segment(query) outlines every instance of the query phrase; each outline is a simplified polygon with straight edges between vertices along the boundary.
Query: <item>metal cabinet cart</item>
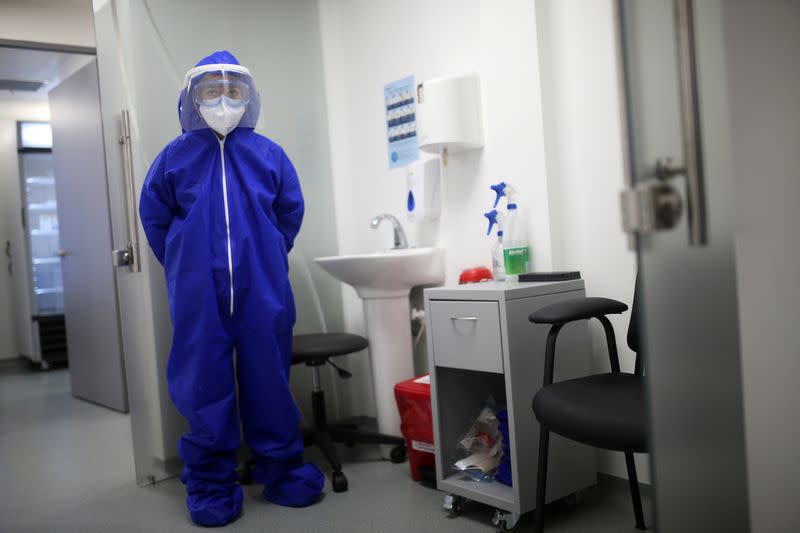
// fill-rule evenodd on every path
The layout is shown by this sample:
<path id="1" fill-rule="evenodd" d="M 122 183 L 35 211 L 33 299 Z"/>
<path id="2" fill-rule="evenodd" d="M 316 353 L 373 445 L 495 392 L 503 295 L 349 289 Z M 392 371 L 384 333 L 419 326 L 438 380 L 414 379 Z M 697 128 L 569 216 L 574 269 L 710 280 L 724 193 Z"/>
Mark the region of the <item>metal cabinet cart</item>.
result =
<path id="1" fill-rule="evenodd" d="M 545 349 L 548 327 L 530 323 L 528 317 L 534 310 L 558 301 L 585 295 L 583 279 L 563 282 L 545 283 L 494 282 L 425 289 L 424 296 L 429 329 L 428 346 L 438 490 L 445 491 L 445 507 L 455 513 L 459 512 L 465 500 L 477 501 L 496 508 L 494 522 L 508 530 L 513 529 L 521 515 L 535 509 L 539 427 L 531 408 L 532 399 L 542 385 Z M 453 470 L 453 464 L 466 455 L 457 448 L 457 443 L 489 397 L 508 410 L 513 486 L 474 481 Z M 569 496 L 596 483 L 596 451 L 581 444 L 553 435 L 551 439 L 547 496 L 548 503 Z M 555 364 L 555 381 L 589 375 L 591 347 L 586 321 L 565 326 L 558 340 L 558 357 Z"/>

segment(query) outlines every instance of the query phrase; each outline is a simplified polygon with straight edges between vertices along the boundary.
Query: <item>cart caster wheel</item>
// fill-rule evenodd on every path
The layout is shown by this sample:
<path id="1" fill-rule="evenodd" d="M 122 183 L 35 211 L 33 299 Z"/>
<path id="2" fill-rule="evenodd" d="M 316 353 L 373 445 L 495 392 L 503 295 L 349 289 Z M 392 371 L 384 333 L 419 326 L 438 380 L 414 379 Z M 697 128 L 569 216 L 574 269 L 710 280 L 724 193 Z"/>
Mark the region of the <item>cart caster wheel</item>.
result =
<path id="1" fill-rule="evenodd" d="M 333 491 L 337 493 L 346 492 L 348 489 L 348 481 L 344 473 L 339 471 L 340 472 L 333 472 L 331 480 L 332 482 Z"/>
<path id="2" fill-rule="evenodd" d="M 48 362 L 43 360 L 39 362 L 39 364 L 40 370 L 45 371 L 49 370 L 51 368 L 51 364 Z"/>
<path id="3" fill-rule="evenodd" d="M 404 445 L 398 445 L 393 448 L 390 453 L 390 458 L 393 463 L 397 464 L 402 463 L 406 461 L 407 457 L 406 449 Z"/>
<path id="4" fill-rule="evenodd" d="M 464 497 L 452 494 L 445 495 L 444 501 L 443 508 L 449 512 L 451 516 L 455 516 L 459 515 L 463 513 L 466 500 Z"/>
<path id="5" fill-rule="evenodd" d="M 502 530 L 507 532 L 514 531 L 519 521 L 520 515 L 511 512 L 503 511 L 498 509 L 495 512 L 492 522 L 494 526 L 502 528 Z"/>

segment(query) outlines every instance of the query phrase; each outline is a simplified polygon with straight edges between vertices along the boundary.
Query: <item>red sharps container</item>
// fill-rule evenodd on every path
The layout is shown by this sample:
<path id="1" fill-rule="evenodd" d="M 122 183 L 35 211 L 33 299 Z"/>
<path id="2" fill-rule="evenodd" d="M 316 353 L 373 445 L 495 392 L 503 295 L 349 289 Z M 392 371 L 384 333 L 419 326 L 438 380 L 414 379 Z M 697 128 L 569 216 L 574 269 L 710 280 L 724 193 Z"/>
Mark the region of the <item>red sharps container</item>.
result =
<path id="1" fill-rule="evenodd" d="M 416 481 L 420 481 L 422 477 L 420 471 L 421 467 L 435 468 L 434 444 L 431 405 L 430 378 L 427 374 L 418 378 L 407 380 L 395 385 L 395 396 L 401 420 L 401 431 L 406 443 L 411 473 L 411 477 Z"/>

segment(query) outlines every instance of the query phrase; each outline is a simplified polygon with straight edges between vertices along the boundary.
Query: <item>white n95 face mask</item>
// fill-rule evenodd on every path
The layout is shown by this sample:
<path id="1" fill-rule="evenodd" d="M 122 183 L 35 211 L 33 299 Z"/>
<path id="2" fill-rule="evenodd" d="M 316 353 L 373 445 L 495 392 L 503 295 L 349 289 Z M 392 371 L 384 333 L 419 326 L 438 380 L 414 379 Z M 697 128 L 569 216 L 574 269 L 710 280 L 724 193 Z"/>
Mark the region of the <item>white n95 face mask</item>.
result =
<path id="1" fill-rule="evenodd" d="M 224 136 L 237 127 L 246 110 L 246 106 L 242 105 L 231 105 L 227 97 L 222 97 L 216 106 L 200 106 L 199 112 L 209 127 L 218 133 Z"/>

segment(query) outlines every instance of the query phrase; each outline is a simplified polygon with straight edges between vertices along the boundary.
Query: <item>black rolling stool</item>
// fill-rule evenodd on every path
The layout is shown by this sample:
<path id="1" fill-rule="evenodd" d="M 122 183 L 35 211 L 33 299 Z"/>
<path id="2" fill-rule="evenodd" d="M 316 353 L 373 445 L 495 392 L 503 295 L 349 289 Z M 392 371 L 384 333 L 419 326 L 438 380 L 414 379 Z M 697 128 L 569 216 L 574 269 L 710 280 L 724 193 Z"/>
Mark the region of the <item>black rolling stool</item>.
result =
<path id="1" fill-rule="evenodd" d="M 325 409 L 324 392 L 321 387 L 320 367 L 328 363 L 335 368 L 342 379 L 352 378 L 352 373 L 335 365 L 329 358 L 357 352 L 368 347 L 368 340 L 358 335 L 345 333 L 319 333 L 293 336 L 292 365 L 303 364 L 312 368 L 313 381 L 312 402 L 312 427 L 303 428 L 304 446 L 318 445 L 333 469 L 331 479 L 334 492 L 345 492 L 348 488 L 348 480 L 342 471 L 342 467 L 334 443 L 344 443 L 348 445 L 363 444 L 386 444 L 395 446 L 391 452 L 391 461 L 399 464 L 407 459 L 404 438 L 360 430 L 356 422 L 328 423 Z M 252 472 L 255 462 L 251 459 L 245 464 L 239 481 L 244 485 L 252 483 Z"/>
<path id="2" fill-rule="evenodd" d="M 345 333 L 319 333 L 293 336 L 293 346 L 292 365 L 303 363 L 312 368 L 313 381 L 312 402 L 313 421 L 311 427 L 303 429 L 305 446 L 318 445 L 333 469 L 331 477 L 334 492 L 343 492 L 348 490 L 348 481 L 342 470 L 342 466 L 333 443 L 359 444 L 381 444 L 396 445 L 391 454 L 391 460 L 396 463 L 402 462 L 407 458 L 403 438 L 360 430 L 356 423 L 327 423 L 325 407 L 324 393 L 321 387 L 320 367 L 328 363 L 335 368 L 342 379 L 349 379 L 353 375 L 335 365 L 329 358 L 357 352 L 368 347 L 368 340 L 358 335 Z"/>

